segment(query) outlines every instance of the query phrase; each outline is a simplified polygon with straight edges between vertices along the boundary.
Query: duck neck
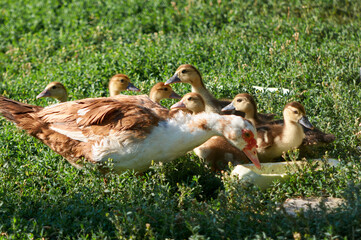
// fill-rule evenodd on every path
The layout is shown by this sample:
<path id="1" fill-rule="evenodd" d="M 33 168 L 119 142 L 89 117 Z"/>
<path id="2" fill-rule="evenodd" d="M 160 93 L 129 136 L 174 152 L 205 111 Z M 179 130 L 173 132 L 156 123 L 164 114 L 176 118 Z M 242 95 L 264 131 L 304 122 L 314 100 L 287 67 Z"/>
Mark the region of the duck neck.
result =
<path id="1" fill-rule="evenodd" d="M 156 93 L 152 92 L 149 94 L 149 98 L 153 101 L 157 103 L 160 103 L 161 98 L 159 96 L 158 97 Z"/>
<path id="2" fill-rule="evenodd" d="M 282 141 L 285 142 L 301 141 L 301 142 L 305 135 L 302 127 L 298 122 L 290 121 L 285 119 L 284 122 L 284 124 L 282 132 Z"/>
<path id="3" fill-rule="evenodd" d="M 252 122 L 253 125 L 256 126 L 257 119 L 258 121 L 257 115 L 254 110 L 255 109 L 250 109 L 249 111 L 245 112 L 245 119 L 246 119 Z"/>
<path id="4" fill-rule="evenodd" d="M 59 100 L 61 102 L 66 102 L 68 100 L 68 96 L 66 92 L 65 93 L 65 94 L 60 97 L 57 98 L 57 100 Z"/>
<path id="5" fill-rule="evenodd" d="M 206 141 L 213 136 L 222 136 L 224 132 L 228 125 L 225 117 L 218 114 L 212 113 L 202 113 L 195 115 L 185 114 L 181 112 L 174 117 L 168 120 L 166 125 L 165 125 L 168 130 L 173 132 L 172 136 L 176 136 L 175 138 L 166 140 L 165 143 L 173 146 L 167 149 L 178 148 L 174 151 L 188 151 L 202 144 Z"/>
<path id="6" fill-rule="evenodd" d="M 194 83 L 192 85 L 192 92 L 198 93 L 199 94 L 203 97 L 205 104 L 205 112 L 210 112 L 221 113 L 221 108 L 215 103 L 217 103 L 217 99 L 215 99 L 213 95 L 207 90 L 202 80 L 198 84 Z"/>

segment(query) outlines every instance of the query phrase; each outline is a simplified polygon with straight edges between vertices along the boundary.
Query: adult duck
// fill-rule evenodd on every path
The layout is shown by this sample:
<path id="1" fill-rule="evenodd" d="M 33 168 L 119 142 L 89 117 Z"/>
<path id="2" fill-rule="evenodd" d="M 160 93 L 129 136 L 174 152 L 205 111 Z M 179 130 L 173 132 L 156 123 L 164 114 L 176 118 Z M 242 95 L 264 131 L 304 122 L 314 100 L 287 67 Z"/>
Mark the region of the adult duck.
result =
<path id="1" fill-rule="evenodd" d="M 249 163 L 249 157 L 242 151 L 235 147 L 227 141 L 224 137 L 218 136 L 214 136 L 204 143 L 198 147 L 193 150 L 197 156 L 205 160 L 209 165 L 213 171 L 218 171 L 226 169 L 229 163 L 235 166 L 239 164 L 244 164 Z M 171 106 L 171 110 L 176 109 L 186 110 L 191 112 L 193 114 L 198 114 L 205 111 L 205 103 L 202 97 L 199 94 L 191 92 L 193 93 L 188 93 L 183 96 L 182 100 L 178 102 Z"/>
<path id="2" fill-rule="evenodd" d="M 159 82 L 152 87 L 149 94 L 149 98 L 155 102 L 159 104 L 162 99 L 172 98 L 170 99 L 179 99 L 183 98 L 173 91 L 172 87 L 168 85 L 166 85 L 162 82 Z"/>
<path id="3" fill-rule="evenodd" d="M 109 92 L 111 97 L 120 94 L 120 92 L 128 90 L 131 91 L 140 91 L 140 89 L 139 89 L 132 84 L 128 76 L 124 74 L 115 74 L 109 81 Z"/>
<path id="4" fill-rule="evenodd" d="M 142 172 L 148 169 L 152 162 L 168 162 L 182 155 L 203 143 L 213 136 L 218 135 L 226 137 L 229 142 L 240 149 L 249 149 L 248 153 L 253 160 L 255 164 L 259 166 L 259 162 L 252 149 L 256 148 L 256 142 L 253 137 L 256 133 L 251 123 L 237 116 L 204 113 L 193 116 L 180 113 L 174 118 L 169 118 L 169 111 L 145 96 L 133 96 L 119 95 L 115 97 L 101 98 L 91 98 L 61 103 L 43 108 L 18 102 L 1 96 L 0 101 L 0 112 L 4 117 L 13 122 L 20 128 L 25 130 L 31 135 L 39 139 L 60 155 L 64 156 L 70 163 L 77 167 L 81 167 L 83 159 L 89 162 L 102 166 L 111 159 L 114 171 L 118 173 L 128 169 L 133 169 L 138 172 Z"/>
<path id="5" fill-rule="evenodd" d="M 222 109 L 226 111 L 234 110 L 241 111 L 245 113 L 245 118 L 249 120 L 257 127 L 264 125 L 274 124 L 278 124 L 282 125 L 284 120 L 268 121 L 260 118 L 257 109 L 257 105 L 253 97 L 246 93 L 242 93 L 237 95 L 229 105 Z M 335 140 L 335 136 L 332 134 L 327 134 L 316 128 L 310 129 L 303 126 L 303 131 L 304 129 L 305 136 L 300 147 L 299 146 L 301 156 L 306 156 L 315 155 L 314 152 L 317 151 L 318 147 L 323 147 L 328 144 Z"/>
<path id="6" fill-rule="evenodd" d="M 61 102 L 66 102 L 68 99 L 68 95 L 67 90 L 63 84 L 59 82 L 50 82 L 41 93 L 36 97 L 37 99 L 47 97 L 53 98 Z"/>

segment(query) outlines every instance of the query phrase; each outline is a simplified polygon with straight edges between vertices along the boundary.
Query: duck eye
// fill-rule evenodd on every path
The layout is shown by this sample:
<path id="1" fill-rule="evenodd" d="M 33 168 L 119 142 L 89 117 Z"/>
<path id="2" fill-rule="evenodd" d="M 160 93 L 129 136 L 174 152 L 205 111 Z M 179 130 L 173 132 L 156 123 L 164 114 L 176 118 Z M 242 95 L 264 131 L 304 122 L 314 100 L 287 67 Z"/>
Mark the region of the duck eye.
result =
<path id="1" fill-rule="evenodd" d="M 296 110 L 292 111 L 295 113 L 293 114 L 298 114 L 298 111 Z"/>
<path id="2" fill-rule="evenodd" d="M 56 89 L 56 86 L 53 86 L 52 89 Z"/>
<path id="3" fill-rule="evenodd" d="M 186 70 L 182 70 L 182 73 L 186 73 L 187 71 Z"/>
<path id="4" fill-rule="evenodd" d="M 240 99 L 237 99 L 237 102 L 242 102 L 244 100 Z"/>
<path id="5" fill-rule="evenodd" d="M 168 88 L 164 88 L 164 91 L 168 91 Z"/>
<path id="6" fill-rule="evenodd" d="M 124 79 L 121 79 L 120 82 L 123 83 L 124 81 Z"/>
<path id="7" fill-rule="evenodd" d="M 189 97 L 188 100 L 191 101 L 192 99 L 192 97 Z"/>

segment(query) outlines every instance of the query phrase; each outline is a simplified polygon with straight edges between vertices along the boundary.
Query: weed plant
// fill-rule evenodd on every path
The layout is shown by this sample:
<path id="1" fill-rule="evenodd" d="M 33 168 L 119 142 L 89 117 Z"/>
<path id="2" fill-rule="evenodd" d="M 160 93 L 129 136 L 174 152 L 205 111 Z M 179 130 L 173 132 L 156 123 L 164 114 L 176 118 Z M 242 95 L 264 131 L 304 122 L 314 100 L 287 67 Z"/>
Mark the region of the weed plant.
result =
<path id="1" fill-rule="evenodd" d="M 309 1 L 218 0 L 204 1 L 146 1 L 136 0 L 122 1 L 50 0 L 46 1 L 24 0 L 1 0 L 0 8 L 0 94 L 19 101 L 44 106 L 55 103 L 52 99 L 34 99 L 50 81 L 60 81 L 68 88 L 71 100 L 108 95 L 107 84 L 110 77 L 117 73 L 125 73 L 146 94 L 156 82 L 169 79 L 180 64 L 191 63 L 200 70 L 207 88 L 218 98 L 233 98 L 237 93 L 248 92 L 254 95 L 261 111 L 275 113 L 280 117 L 285 103 L 296 100 L 304 104 L 310 121 L 325 132 L 336 134 L 335 144 L 319 149 L 317 157 L 327 156 L 340 160 L 340 166 L 316 170 L 315 163 L 308 159 L 308 164 L 296 172 L 284 183 L 274 182 L 271 188 L 262 191 L 254 186 L 247 186 L 225 174 L 211 173 L 204 163 L 191 153 L 168 164 L 154 166 L 141 177 L 130 170 L 119 175 L 102 175 L 92 166 L 77 170 L 43 144 L 1 118 L 0 125 L 0 239 L 11 239 L 217 239 L 361 239 L 361 187 L 360 138 L 354 134 L 360 131 L 361 65 L 361 4 L 357 1 L 342 0 Z M 328 210 L 324 208 L 294 216 L 288 215 L 278 207 L 288 197 L 343 197 L 346 202 L 336 209 Z M 256 91 L 252 86 L 288 88 L 289 94 Z M 189 84 L 172 85 L 180 95 L 190 91 Z M 167 100 L 162 103 L 169 107 L 175 100 Z"/>

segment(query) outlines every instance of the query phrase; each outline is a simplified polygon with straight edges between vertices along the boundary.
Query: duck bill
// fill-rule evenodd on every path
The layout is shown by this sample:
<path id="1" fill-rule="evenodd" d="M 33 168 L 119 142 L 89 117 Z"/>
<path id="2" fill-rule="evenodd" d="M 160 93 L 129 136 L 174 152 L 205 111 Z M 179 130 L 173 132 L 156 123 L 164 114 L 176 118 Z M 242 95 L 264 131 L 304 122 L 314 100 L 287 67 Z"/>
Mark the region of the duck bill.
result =
<path id="1" fill-rule="evenodd" d="M 165 82 L 165 85 L 167 85 L 180 82 L 182 81 L 180 80 L 177 73 L 175 73 L 172 77 Z"/>
<path id="2" fill-rule="evenodd" d="M 136 87 L 131 83 L 129 83 L 126 89 L 130 91 L 138 91 L 138 92 L 141 90 Z"/>
<path id="3" fill-rule="evenodd" d="M 171 106 L 171 109 L 177 109 L 186 108 L 185 104 L 181 101 L 180 101 L 176 103 Z"/>
<path id="4" fill-rule="evenodd" d="M 170 95 L 169 98 L 176 99 L 181 99 L 182 97 L 173 91 Z"/>
<path id="5" fill-rule="evenodd" d="M 306 128 L 310 129 L 314 129 L 314 126 L 311 124 L 306 116 L 303 116 L 298 122 L 303 126 Z"/>
<path id="6" fill-rule="evenodd" d="M 47 90 L 42 91 L 38 96 L 37 94 L 36 99 L 42 98 L 45 97 L 50 97 L 50 92 Z"/>
<path id="7" fill-rule="evenodd" d="M 245 148 L 244 147 L 243 151 L 245 154 L 254 165 L 259 169 L 261 169 L 261 165 L 258 158 L 257 154 L 256 147 L 251 148 L 253 149 Z"/>
<path id="8" fill-rule="evenodd" d="M 235 110 L 235 108 L 233 104 L 233 102 L 231 102 L 231 103 L 222 109 L 222 111 L 228 111 Z"/>

